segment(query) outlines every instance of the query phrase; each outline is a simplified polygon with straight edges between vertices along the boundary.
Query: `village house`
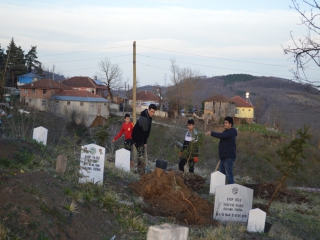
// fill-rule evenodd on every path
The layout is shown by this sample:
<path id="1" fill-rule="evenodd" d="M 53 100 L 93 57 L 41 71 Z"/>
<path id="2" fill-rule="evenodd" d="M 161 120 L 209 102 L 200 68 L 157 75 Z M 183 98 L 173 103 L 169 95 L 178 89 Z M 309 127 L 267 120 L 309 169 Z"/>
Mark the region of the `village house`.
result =
<path id="1" fill-rule="evenodd" d="M 21 105 L 26 105 L 30 107 L 34 107 L 35 109 L 42 110 L 46 110 L 48 107 L 49 102 L 52 96 L 62 91 L 63 90 L 71 90 L 72 88 L 62 84 L 49 79 L 43 79 L 31 83 L 19 86 L 20 90 L 20 99 Z"/>
<path id="2" fill-rule="evenodd" d="M 17 86 L 25 85 L 26 84 L 37 81 L 42 79 L 44 78 L 40 76 L 33 73 L 29 73 L 22 75 L 18 76 Z"/>
<path id="3" fill-rule="evenodd" d="M 100 124 L 103 124 L 109 115 L 109 100 L 90 92 L 84 91 L 74 90 L 70 87 L 55 81 L 47 79 L 43 79 L 26 85 L 20 86 L 20 98 L 21 104 L 43 111 L 51 111 L 57 114 L 62 114 L 69 117 L 74 116 L 77 123 L 84 122 L 86 126 L 90 126 L 98 119 Z"/>
<path id="4" fill-rule="evenodd" d="M 215 96 L 214 96 L 204 100 L 204 114 L 209 120 L 213 120 L 214 122 L 218 122 L 223 118 L 227 116 L 235 117 L 236 107 L 235 103 L 231 100 L 221 95 L 217 95 Z"/>
<path id="5" fill-rule="evenodd" d="M 231 99 L 236 105 L 236 112 L 234 117 L 234 121 L 236 124 L 240 124 L 242 122 L 240 121 L 245 121 L 249 123 L 252 123 L 254 118 L 254 106 L 249 102 L 245 100 L 239 96 L 236 96 Z"/>
<path id="6" fill-rule="evenodd" d="M 102 82 L 96 79 L 92 79 L 89 77 L 75 76 L 62 81 L 61 83 L 72 88 L 72 89 L 82 91 L 87 91 L 95 94 L 101 97 L 106 98 L 107 98 L 108 95 L 107 88 Z"/>
<path id="7" fill-rule="evenodd" d="M 137 106 L 146 105 L 151 105 L 149 104 L 153 103 L 157 105 L 158 105 L 161 100 L 160 97 L 150 91 L 146 90 L 141 91 L 137 92 L 136 97 L 136 102 Z M 129 105 L 132 105 L 132 96 L 130 96 L 129 101 Z"/>

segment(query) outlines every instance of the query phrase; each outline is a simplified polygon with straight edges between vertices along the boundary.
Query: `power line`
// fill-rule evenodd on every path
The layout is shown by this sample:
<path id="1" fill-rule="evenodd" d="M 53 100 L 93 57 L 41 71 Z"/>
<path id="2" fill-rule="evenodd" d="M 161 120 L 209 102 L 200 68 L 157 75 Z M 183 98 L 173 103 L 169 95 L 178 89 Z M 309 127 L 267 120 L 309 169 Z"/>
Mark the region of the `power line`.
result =
<path id="1" fill-rule="evenodd" d="M 238 60 L 223 58 L 214 57 L 210 56 L 195 54 L 183 52 L 177 51 L 168 50 L 164 49 L 157 48 L 144 46 L 143 45 L 139 45 L 139 47 L 141 47 L 153 49 L 169 52 L 177 53 L 186 55 L 202 57 L 215 59 L 227 61 L 231 61 L 238 62 L 254 64 L 261 65 L 273 66 L 280 67 L 285 67 L 287 68 L 288 66 L 272 64 L 264 63 L 252 62 L 248 61 Z M 316 69 L 308 68 L 311 70 L 320 70 L 320 69 Z"/>
<path id="2" fill-rule="evenodd" d="M 213 68 L 220 69 L 236 71 L 241 72 L 253 73 L 260 74 L 264 74 L 262 75 L 269 74 L 267 75 L 271 76 L 269 73 L 264 73 L 252 71 L 240 70 L 236 69 L 226 68 L 211 66 L 198 64 L 192 63 L 183 62 L 179 61 L 175 61 L 177 62 L 187 64 L 196 65 L 200 66 Z M 139 62 L 136 62 L 142 64 L 143 64 L 147 66 L 158 68 L 159 68 L 170 71 L 170 69 L 167 69 L 155 66 L 152 65 Z M 281 75 L 272 75 L 275 76 L 276 76 L 289 79 L 292 77 Z M 164 59 L 159 58 L 159 59 L 167 61 L 171 61 L 170 60 Z M 308 79 L 320 81 L 317 79 L 309 78 Z M 142 56 L 144 55 L 139 55 Z M 145 56 L 148 57 L 150 56 Z M 151 58 L 153 58 L 152 56 Z"/>

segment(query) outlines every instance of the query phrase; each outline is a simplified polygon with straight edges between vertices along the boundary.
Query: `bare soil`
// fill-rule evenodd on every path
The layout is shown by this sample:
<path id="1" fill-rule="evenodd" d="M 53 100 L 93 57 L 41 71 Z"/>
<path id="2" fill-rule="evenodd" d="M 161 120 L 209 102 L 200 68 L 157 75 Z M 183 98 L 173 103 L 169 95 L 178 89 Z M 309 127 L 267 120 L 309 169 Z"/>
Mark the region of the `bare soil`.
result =
<path id="1" fill-rule="evenodd" d="M 212 219 L 213 217 L 213 203 L 201 198 L 188 187 L 186 185 L 183 179 L 175 172 L 170 171 L 169 174 L 157 167 L 154 172 L 143 175 L 139 181 L 130 185 L 129 187 L 140 196 L 149 204 L 145 207 L 145 211 L 149 212 L 150 214 L 158 216 L 173 217 L 180 223 L 191 225 L 217 225 L 218 223 Z M 189 185 L 192 183 L 189 179 Z M 197 184 L 197 180 L 193 182 Z"/>

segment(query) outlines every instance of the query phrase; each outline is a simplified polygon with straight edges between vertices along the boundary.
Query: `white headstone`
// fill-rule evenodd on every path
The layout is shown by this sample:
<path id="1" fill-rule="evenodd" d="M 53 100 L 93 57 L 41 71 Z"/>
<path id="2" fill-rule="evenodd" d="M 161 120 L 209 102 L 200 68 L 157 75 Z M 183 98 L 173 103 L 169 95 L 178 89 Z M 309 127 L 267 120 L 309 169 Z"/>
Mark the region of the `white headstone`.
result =
<path id="1" fill-rule="evenodd" d="M 186 227 L 170 224 L 165 223 L 165 224 L 153 226 L 150 226 L 147 235 L 147 240 L 187 240 L 188 238 L 188 233 L 189 229 Z"/>
<path id="2" fill-rule="evenodd" d="M 130 151 L 127 150 L 123 148 L 118 150 L 117 149 L 115 156 L 115 167 L 117 168 L 124 169 L 122 170 L 126 171 L 130 172 Z"/>
<path id="3" fill-rule="evenodd" d="M 249 215 L 247 227 L 247 231 L 252 232 L 264 232 L 266 217 L 266 212 L 263 211 L 258 208 L 257 208 L 249 211 Z"/>
<path id="4" fill-rule="evenodd" d="M 223 186 L 217 186 L 216 191 L 214 208 L 214 212 L 213 219 L 220 221 L 234 221 L 247 222 L 249 214 L 249 212 L 252 208 L 253 194 L 253 190 L 249 188 L 236 184 L 231 184 Z"/>
<path id="5" fill-rule="evenodd" d="M 225 185 L 226 175 L 220 172 L 220 171 L 216 171 L 212 173 L 211 172 L 210 189 L 210 194 L 215 194 L 216 192 L 216 187 L 219 186 Z"/>
<path id="6" fill-rule="evenodd" d="M 79 183 L 83 183 L 90 182 L 94 183 L 103 184 L 104 163 L 105 159 L 105 148 L 102 147 L 95 144 L 90 144 L 81 147 L 80 168 L 80 174 Z"/>
<path id="7" fill-rule="evenodd" d="M 40 143 L 43 143 L 41 144 L 45 145 L 47 144 L 47 140 L 48 130 L 45 128 L 41 126 L 40 127 L 34 128 L 33 133 L 33 139 Z"/>

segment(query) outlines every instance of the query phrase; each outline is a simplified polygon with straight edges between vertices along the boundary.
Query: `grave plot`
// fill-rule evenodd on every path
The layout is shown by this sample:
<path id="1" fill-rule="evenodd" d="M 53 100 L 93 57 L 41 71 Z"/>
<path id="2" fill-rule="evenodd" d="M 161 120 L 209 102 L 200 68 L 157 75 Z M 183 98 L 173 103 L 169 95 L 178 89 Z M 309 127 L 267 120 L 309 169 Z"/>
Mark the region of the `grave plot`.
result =
<path id="1" fill-rule="evenodd" d="M 218 225 L 218 223 L 212 219 L 214 204 L 202 198 L 185 185 L 183 179 L 174 172 L 165 173 L 162 169 L 156 168 L 155 172 L 143 175 L 139 181 L 128 186 L 136 193 L 143 198 L 143 199 L 147 204 L 143 210 L 155 216 L 174 217 L 178 222 L 189 225 Z"/>

